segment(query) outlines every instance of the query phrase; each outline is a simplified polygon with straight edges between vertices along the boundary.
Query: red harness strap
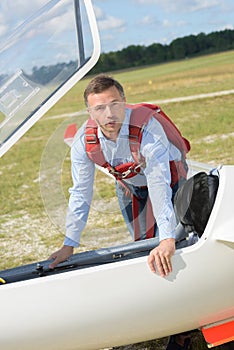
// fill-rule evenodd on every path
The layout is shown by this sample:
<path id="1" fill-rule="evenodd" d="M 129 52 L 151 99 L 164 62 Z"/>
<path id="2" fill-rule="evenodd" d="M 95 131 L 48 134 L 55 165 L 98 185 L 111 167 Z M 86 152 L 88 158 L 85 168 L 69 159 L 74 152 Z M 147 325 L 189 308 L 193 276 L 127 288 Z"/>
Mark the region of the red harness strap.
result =
<path id="1" fill-rule="evenodd" d="M 155 234 L 155 224 L 156 222 L 153 214 L 152 205 L 149 196 L 148 196 L 146 204 L 146 239 L 153 238 Z M 133 217 L 134 237 L 134 241 L 138 241 L 141 237 L 141 233 L 139 221 L 139 198 L 134 195 L 132 195 L 132 205 Z"/>
<path id="2" fill-rule="evenodd" d="M 143 103 L 132 105 L 126 105 L 127 107 L 132 109 L 131 118 L 130 122 L 131 126 L 136 126 L 140 128 L 149 122 L 149 118 L 153 117 L 160 122 L 169 141 L 177 147 L 181 152 L 184 157 L 189 152 L 190 148 L 190 144 L 188 140 L 184 138 L 179 130 L 169 117 L 163 112 L 159 106 L 153 104 Z M 132 134 L 135 134 L 134 130 Z"/>
<path id="3" fill-rule="evenodd" d="M 113 175 L 117 180 L 121 180 L 127 178 L 133 177 L 140 172 L 140 168 L 139 164 L 134 162 L 130 162 L 113 167 L 107 162 L 102 151 L 100 143 L 98 136 L 98 125 L 93 119 L 89 118 L 87 122 L 85 132 L 85 136 L 86 152 L 88 156 L 92 161 L 100 166 L 108 169 L 109 173 Z"/>
<path id="4" fill-rule="evenodd" d="M 141 199 L 131 192 L 129 188 L 126 184 L 126 183 L 120 180 L 119 183 L 123 186 L 126 191 L 126 195 L 131 195 L 132 199 L 132 209 L 133 221 L 134 237 L 134 241 L 137 241 L 141 239 L 141 233 L 139 219 L 139 215 L 140 203 Z M 148 197 L 146 203 L 146 239 L 153 238 L 155 233 L 155 224 L 156 222 L 153 214 L 152 205 L 149 196 Z"/>
<path id="5" fill-rule="evenodd" d="M 98 126 L 96 122 L 90 118 L 86 124 L 85 135 L 86 151 L 89 158 L 95 163 L 105 168 L 125 187 L 123 180 L 134 176 L 140 172 L 140 168 L 145 158 L 140 154 L 140 147 L 144 129 L 151 117 L 157 119 L 162 126 L 167 136 L 168 140 L 172 143 L 181 151 L 182 157 L 182 161 L 170 161 L 171 183 L 171 187 L 175 186 L 181 177 L 186 178 L 187 176 L 187 171 L 184 165 L 184 159 L 186 158 L 186 154 L 190 149 L 189 141 L 183 137 L 178 129 L 166 114 L 161 110 L 159 106 L 150 104 L 142 103 L 144 104 L 132 105 L 127 105 L 127 107 L 132 109 L 129 126 L 129 143 L 134 162 L 130 162 L 113 167 L 106 161 L 102 151 L 99 139 L 97 134 Z M 132 195 L 133 217 L 135 240 L 140 240 L 140 230 L 139 221 L 137 220 L 139 213 L 139 199 L 134 195 Z M 148 197 L 146 215 L 147 229 L 146 238 L 150 238 L 154 237 L 154 227 L 155 221 L 150 200 Z"/>
<path id="6" fill-rule="evenodd" d="M 129 128 L 129 142 L 132 155 L 136 163 L 142 162 L 143 158 L 140 154 L 140 146 L 142 138 L 144 127 L 152 116 L 161 124 L 170 142 L 174 144 L 181 152 L 182 156 L 182 160 L 178 161 L 170 161 L 171 183 L 171 187 L 178 183 L 178 182 L 181 177 L 186 178 L 187 176 L 187 171 L 184 165 L 184 159 L 186 158 L 186 154 L 190 149 L 190 144 L 188 140 L 183 137 L 178 129 L 175 125 L 170 119 L 157 105 L 145 104 L 130 106 L 133 110 L 131 114 L 131 118 Z M 139 119 L 143 123 L 140 127 Z M 143 120 L 142 119 L 141 115 L 144 115 Z"/>
<path id="7" fill-rule="evenodd" d="M 87 122 L 85 132 L 85 136 L 86 152 L 88 156 L 94 163 L 99 165 L 109 170 L 109 166 L 111 168 L 110 164 L 106 161 L 103 153 L 101 147 L 100 142 L 98 136 L 98 126 L 96 122 L 93 119 L 89 118 Z"/>
<path id="8" fill-rule="evenodd" d="M 95 163 L 106 168 L 117 178 L 129 178 L 135 175 L 139 172 L 138 168 L 143 159 L 143 158 L 140 154 L 140 147 L 144 128 L 152 116 L 157 119 L 162 126 L 170 142 L 174 144 L 181 152 L 182 158 L 186 158 L 186 154 L 190 149 L 189 141 L 183 137 L 178 129 L 165 113 L 156 105 L 146 104 L 141 104 L 139 105 L 128 105 L 126 106 L 132 109 L 129 127 L 129 139 L 130 149 L 135 162 L 131 162 L 126 164 L 122 164 L 115 168 L 110 165 L 105 159 L 101 148 L 99 139 L 97 135 L 98 126 L 96 122 L 90 118 L 86 125 L 85 135 L 86 141 L 86 151 L 89 158 Z M 181 176 L 186 178 L 186 172 L 183 161 L 176 162 L 171 160 L 170 165 L 172 180 L 172 184 L 177 183 L 180 176 Z"/>
<path id="9" fill-rule="evenodd" d="M 141 234 L 140 226 L 138 218 L 139 214 L 139 198 L 132 194 L 132 211 L 133 219 L 134 237 L 134 241 L 136 241 L 140 240 L 140 232 Z"/>

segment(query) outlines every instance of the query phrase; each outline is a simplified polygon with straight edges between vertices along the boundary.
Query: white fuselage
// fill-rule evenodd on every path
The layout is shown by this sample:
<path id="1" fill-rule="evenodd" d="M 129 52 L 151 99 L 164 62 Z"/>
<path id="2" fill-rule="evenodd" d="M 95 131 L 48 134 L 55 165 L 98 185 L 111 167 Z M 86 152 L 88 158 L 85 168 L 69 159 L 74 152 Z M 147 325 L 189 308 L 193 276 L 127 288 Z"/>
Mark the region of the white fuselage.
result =
<path id="1" fill-rule="evenodd" d="M 143 341 L 162 337 L 179 332 L 197 328 L 205 325 L 232 317 L 234 313 L 234 279 L 233 274 L 234 256 L 233 252 L 234 244 L 234 219 L 231 201 L 234 196 L 234 166 L 224 166 L 220 171 L 220 183 L 214 207 L 205 231 L 199 242 L 192 246 L 177 250 L 173 258 L 173 271 L 166 279 L 150 272 L 147 263 L 147 257 L 136 258 L 132 259 L 31 280 L 13 283 L 0 286 L 0 340 L 1 348 L 5 350 L 72 350 L 97 349 Z"/>

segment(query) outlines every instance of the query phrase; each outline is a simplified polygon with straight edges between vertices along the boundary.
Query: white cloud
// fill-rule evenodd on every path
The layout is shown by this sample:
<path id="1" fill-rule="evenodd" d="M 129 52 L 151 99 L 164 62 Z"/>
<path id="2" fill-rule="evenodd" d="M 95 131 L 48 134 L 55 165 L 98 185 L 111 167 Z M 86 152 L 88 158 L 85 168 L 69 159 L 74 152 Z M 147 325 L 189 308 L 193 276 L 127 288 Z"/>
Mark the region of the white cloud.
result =
<path id="1" fill-rule="evenodd" d="M 4 25 L 0 24 L 0 38 L 5 36 L 5 35 L 7 32 L 7 27 Z"/>
<path id="2" fill-rule="evenodd" d="M 1 0 L 0 5 L 0 9 L 1 13 L 3 12 L 5 17 L 10 18 L 10 17 L 14 18 L 16 17 L 16 13 L 18 18 L 20 17 L 24 19 L 29 16 L 33 13 L 38 9 L 47 3 L 48 3 L 48 0 L 33 0 L 33 7 L 32 5 L 32 1 L 28 0 L 15 0 L 13 1 Z"/>
<path id="3" fill-rule="evenodd" d="M 0 40 L 1 44 L 0 51 L 3 55 L 4 59 L 4 65 L 2 65 L 1 69 L 7 69 L 7 60 L 11 61 L 12 67 L 19 63 L 21 67 L 44 64 L 50 61 L 51 55 L 54 55 L 53 61 L 57 59 L 57 55 L 62 53 L 64 55 L 59 57 L 61 61 L 64 58 L 70 59 L 76 57 L 77 43 L 75 32 L 76 27 L 72 0 L 63 0 L 56 5 L 51 11 L 44 11 L 43 16 L 33 17 L 33 22 L 28 21 L 18 30 L 14 31 L 19 19 L 18 13 L 14 9 L 13 16 L 8 13 L 8 17 L 1 12 L 0 19 Z M 0 4 L 0 10 L 9 10 L 8 4 L 5 0 Z M 21 22 L 28 18 L 28 14 L 21 9 Z M 38 6 L 48 2 L 48 0 L 37 0 L 36 2 Z M 13 65 L 13 58 L 18 49 L 19 50 L 19 54 Z M 17 0 L 17 5 L 20 5 L 21 1 Z M 29 4 L 28 0 L 24 0 L 23 2 Z M 42 51 L 46 49 L 46 54 Z M 37 12 L 35 7 L 33 11 Z M 12 2 L 9 3 L 12 7 Z M 20 48 L 25 48 L 22 50 L 18 48 Z"/>
<path id="4" fill-rule="evenodd" d="M 5 35 L 6 31 L 7 31 L 7 27 L 4 19 L 4 16 L 1 12 L 0 14 L 0 37 L 4 35 Z"/>
<path id="5" fill-rule="evenodd" d="M 95 15 L 97 20 L 103 20 L 105 18 L 105 14 L 103 10 L 99 7 L 94 5 L 93 7 L 94 9 Z"/>
<path id="6" fill-rule="evenodd" d="M 152 17 L 149 15 L 145 16 L 141 19 L 141 21 L 144 25 L 145 24 L 151 24 L 152 22 Z"/>
<path id="7" fill-rule="evenodd" d="M 220 31 L 228 29 L 231 30 L 233 30 L 234 28 L 233 24 L 227 24 L 223 26 L 220 28 Z"/>
<path id="8" fill-rule="evenodd" d="M 185 0 L 162 0 L 164 1 L 158 0 L 132 0 L 132 2 L 135 2 L 141 5 L 151 4 L 160 7 L 158 8 L 162 7 L 164 8 L 166 12 L 180 12 L 178 11 L 185 12 L 190 12 L 202 10 L 206 9 L 220 5 L 220 2 L 217 0 L 189 0 L 191 1 Z"/>
<path id="9" fill-rule="evenodd" d="M 33 7 L 31 0 L 14 0 L 16 1 L 0 0 L 0 10 L 1 16 L 0 20 L 1 26 L 0 33 L 0 37 L 4 35 L 9 34 L 14 31 L 15 28 L 23 22 L 37 10 L 48 2 L 47 0 L 33 0 Z"/>
<path id="10" fill-rule="evenodd" d="M 32 2 L 29 0 L 17 0 L 13 1 L 1 0 L 0 5 L 0 12 L 7 22 L 15 22 L 17 18 L 17 23 L 20 19 L 20 22 L 28 17 L 37 10 L 48 2 L 47 0 L 35 0 L 33 1 L 33 5 L 32 7 Z"/>
<path id="11" fill-rule="evenodd" d="M 149 25 L 155 23 L 156 20 L 155 20 L 154 16 L 148 15 L 144 16 L 141 20 L 141 23 L 145 25 Z"/>
<path id="12" fill-rule="evenodd" d="M 174 26 L 174 23 L 173 23 L 167 19 L 165 19 L 162 21 L 162 25 L 164 28 L 168 28 Z"/>
<path id="13" fill-rule="evenodd" d="M 116 18 L 110 15 L 108 15 L 102 20 L 98 20 L 98 24 L 100 29 L 103 30 L 116 29 L 120 31 L 123 31 L 125 26 L 125 21 L 121 20 L 123 19 Z"/>
<path id="14" fill-rule="evenodd" d="M 197 1 L 192 1 L 191 7 L 190 9 L 193 13 L 193 11 L 197 11 L 206 9 L 218 6 L 220 3 L 219 1 L 215 0 L 195 0 Z"/>
<path id="15" fill-rule="evenodd" d="M 34 0 L 33 13 L 30 9 L 33 7 L 29 5 L 29 0 L 16 0 L 14 3 L 14 10 L 13 7 L 13 2 L 6 2 L 6 0 L 1 0 L 0 5 L 1 16 L 0 19 L 0 37 L 5 35 L 9 36 L 18 25 L 22 23 L 26 20 L 33 14 L 37 12 L 40 8 L 48 2 L 48 0 Z M 57 4 L 52 16 L 50 18 L 50 13 L 45 12 L 43 16 L 38 18 L 39 19 L 34 19 L 34 25 L 38 25 L 34 31 L 33 27 L 27 34 L 27 38 L 32 37 L 41 33 L 45 33 L 50 34 L 65 32 L 69 30 L 74 27 L 74 17 L 73 10 L 72 6 L 66 8 L 66 4 L 70 3 L 71 6 L 71 0 L 63 0 L 62 2 Z"/>
<path id="16" fill-rule="evenodd" d="M 98 25 L 99 29 L 104 31 L 114 29 L 118 31 L 124 31 L 126 26 L 126 22 L 123 20 L 119 18 L 109 15 L 105 14 L 105 12 L 100 8 L 96 6 L 94 6 L 94 9 L 97 20 Z"/>

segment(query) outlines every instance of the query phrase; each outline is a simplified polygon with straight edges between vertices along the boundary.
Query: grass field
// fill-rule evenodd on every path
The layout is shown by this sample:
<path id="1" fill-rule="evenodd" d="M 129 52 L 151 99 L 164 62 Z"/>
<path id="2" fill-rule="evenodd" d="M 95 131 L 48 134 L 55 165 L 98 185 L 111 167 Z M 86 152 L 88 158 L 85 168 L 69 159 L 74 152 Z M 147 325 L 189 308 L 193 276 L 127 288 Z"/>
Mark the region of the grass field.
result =
<path id="1" fill-rule="evenodd" d="M 1 158 L 0 179 L 1 209 L 0 230 L 0 245 L 1 255 L 0 268 L 5 268 L 32 261 L 46 259 L 51 252 L 62 244 L 63 238 L 63 228 L 69 188 L 71 184 L 69 148 L 63 142 L 63 133 L 67 124 L 76 121 L 79 125 L 88 117 L 85 113 L 78 117 L 68 118 L 58 116 L 84 110 L 83 97 L 83 91 L 90 78 L 86 78 L 81 81 L 67 94 L 5 155 Z M 131 103 L 143 101 L 161 101 L 165 99 L 209 93 L 232 89 L 234 78 L 234 51 L 171 63 L 120 72 L 113 74 L 125 87 L 127 101 Z M 182 132 L 191 142 L 192 148 L 188 158 L 213 165 L 224 164 L 233 164 L 234 142 L 233 93 L 225 96 L 163 104 L 163 108 L 166 112 L 175 122 Z M 97 173 L 96 177 L 95 196 L 88 224 L 83 234 L 83 238 L 80 250 L 84 250 L 110 244 L 125 242 L 129 240 L 114 194 L 114 185 L 110 179 Z"/>
<path id="2" fill-rule="evenodd" d="M 68 189 L 71 184 L 69 148 L 63 142 L 63 132 L 68 124 L 75 121 L 80 125 L 88 116 L 84 113 L 78 117 L 61 117 L 61 115 L 84 110 L 83 97 L 83 91 L 90 78 L 86 78 L 81 81 L 63 98 L 1 159 L 0 176 L 1 213 L 0 224 L 0 248 L 1 254 L 0 269 L 45 259 L 62 244 L 64 232 L 64 222 L 68 196 Z M 124 85 L 128 102 L 132 103 L 144 101 L 161 101 L 165 99 L 209 93 L 233 89 L 234 73 L 234 51 L 166 64 L 114 73 L 113 75 Z M 191 142 L 192 150 L 187 158 L 214 165 L 223 164 L 233 164 L 234 144 L 234 123 L 233 112 L 234 98 L 233 93 L 225 96 L 201 99 L 172 103 L 164 103 L 162 107 Z M 83 235 L 81 247 L 76 251 L 84 250 L 127 242 L 130 238 L 127 232 L 114 195 L 114 185 L 112 181 L 98 172 L 96 176 L 94 199 L 88 223 Z M 144 349 L 155 349 L 155 343 L 151 342 L 144 345 Z M 201 339 L 197 346 L 197 350 L 205 349 Z M 134 349 L 143 349 L 142 345 L 138 345 Z"/>

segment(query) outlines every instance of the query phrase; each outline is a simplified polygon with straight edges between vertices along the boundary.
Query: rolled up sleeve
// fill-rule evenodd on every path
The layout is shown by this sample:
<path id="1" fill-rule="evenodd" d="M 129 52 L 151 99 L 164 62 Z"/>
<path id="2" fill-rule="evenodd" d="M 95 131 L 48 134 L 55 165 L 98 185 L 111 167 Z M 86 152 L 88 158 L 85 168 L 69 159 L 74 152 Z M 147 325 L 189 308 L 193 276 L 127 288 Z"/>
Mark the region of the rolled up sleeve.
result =
<path id="1" fill-rule="evenodd" d="M 72 146 L 71 151 L 71 170 L 72 174 L 73 186 L 69 189 L 70 195 L 68 208 L 67 212 L 66 223 L 66 236 L 64 244 L 77 246 L 79 245 L 81 233 L 85 227 L 87 222 L 91 203 L 93 194 L 93 189 L 95 166 L 93 162 L 88 158 L 86 153 L 84 143 L 84 139 L 83 135 L 78 135 L 75 140 Z"/>

